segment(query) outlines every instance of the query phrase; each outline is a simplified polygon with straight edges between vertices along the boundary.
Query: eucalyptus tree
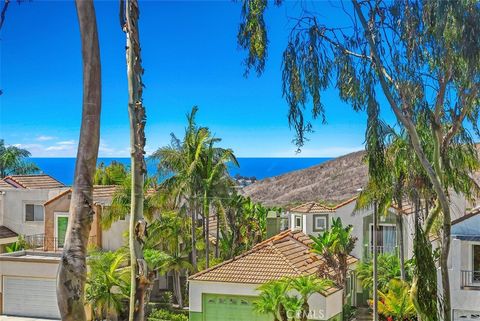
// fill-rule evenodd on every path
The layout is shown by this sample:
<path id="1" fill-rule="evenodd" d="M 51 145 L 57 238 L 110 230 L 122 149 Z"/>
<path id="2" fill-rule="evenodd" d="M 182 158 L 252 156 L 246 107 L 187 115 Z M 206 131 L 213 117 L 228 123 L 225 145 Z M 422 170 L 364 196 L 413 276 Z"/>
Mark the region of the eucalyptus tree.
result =
<path id="1" fill-rule="evenodd" d="M 84 305 L 84 296 L 86 276 L 86 266 L 87 244 L 93 216 L 93 202 L 92 198 L 93 184 L 99 145 L 101 98 L 101 76 L 100 55 L 96 19 L 93 1 L 75 1 L 81 36 L 83 64 L 83 103 L 82 118 L 72 194 L 70 205 L 70 214 L 62 258 L 58 269 L 57 286 L 57 299 L 62 320 L 86 320 Z"/>
<path id="2" fill-rule="evenodd" d="M 148 267 L 143 257 L 143 241 L 146 236 L 146 223 L 143 217 L 144 188 L 144 181 L 147 169 L 144 157 L 146 140 L 145 135 L 146 112 L 143 103 L 143 89 L 144 85 L 142 81 L 143 69 L 141 61 L 141 52 L 138 19 L 139 21 L 139 4 L 137 0 L 120 0 L 120 25 L 126 36 L 126 55 L 128 90 L 129 95 L 128 104 L 128 110 L 130 126 L 131 179 L 131 203 L 129 237 L 131 272 L 131 285 L 129 311 L 129 321 L 140 321 L 144 319 L 144 304 L 146 292 L 146 281 L 148 277 Z"/>
<path id="3" fill-rule="evenodd" d="M 351 26 L 338 28 L 321 23 L 322 18 L 309 11 L 305 10 L 296 21 L 283 54 L 283 94 L 289 106 L 289 122 L 296 131 L 296 143 L 301 147 L 305 141 L 305 135 L 313 128 L 304 108 L 311 102 L 313 118 L 326 118 L 321 92 L 329 87 L 336 87 L 342 100 L 351 104 L 355 110 L 366 110 L 368 115 L 367 128 L 367 145 L 369 134 L 378 146 L 369 157 L 369 170 L 376 165 L 382 166 L 382 139 L 377 135 L 380 122 L 380 101 L 393 112 L 399 126 L 405 130 L 410 143 L 409 151 L 415 155 L 435 194 L 436 203 L 429 216 L 437 217 L 441 212 L 441 255 L 440 260 L 443 294 L 442 314 L 445 321 L 451 320 L 450 288 L 447 262 L 450 246 L 451 215 L 449 197 L 449 188 L 464 190 L 466 178 L 454 175 L 451 160 L 461 148 L 473 151 L 474 147 L 471 137 L 471 127 L 478 134 L 477 121 L 479 111 L 480 27 L 480 7 L 476 1 L 451 2 L 428 0 L 423 2 L 409 1 L 361 1 L 353 0 L 350 8 L 343 7 L 347 18 L 351 20 Z M 248 50 L 247 67 L 262 72 L 267 55 L 267 35 L 264 17 L 267 0 L 244 0 L 242 13 L 244 20 L 241 24 L 238 39 L 241 46 Z M 433 143 L 431 156 L 418 130 L 419 121 L 423 121 L 430 133 Z M 426 117 L 418 118 L 419 113 L 425 113 Z"/>
<path id="4" fill-rule="evenodd" d="M 30 157 L 31 153 L 27 150 L 16 146 L 6 146 L 4 140 L 0 138 L 0 178 L 3 178 L 9 175 L 30 174 L 34 173 L 39 171 L 39 169 L 33 162 L 29 162 L 26 158 Z"/>

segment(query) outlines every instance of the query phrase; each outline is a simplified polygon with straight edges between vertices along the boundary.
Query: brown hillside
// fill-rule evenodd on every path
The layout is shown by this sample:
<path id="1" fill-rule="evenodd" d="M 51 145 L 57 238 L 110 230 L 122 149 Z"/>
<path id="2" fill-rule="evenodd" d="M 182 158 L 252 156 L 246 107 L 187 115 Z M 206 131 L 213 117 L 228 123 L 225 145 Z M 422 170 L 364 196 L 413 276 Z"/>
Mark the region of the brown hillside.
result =
<path id="1" fill-rule="evenodd" d="M 244 188 L 244 194 L 251 197 L 255 201 L 271 206 L 276 205 L 276 206 L 309 201 L 323 201 L 329 203 L 337 203 L 350 198 L 358 194 L 358 189 L 364 186 L 367 181 L 367 167 L 363 159 L 364 151 L 360 151 L 345 155 L 321 164 L 306 169 L 294 171 L 286 174 L 261 180 L 251 185 Z"/>

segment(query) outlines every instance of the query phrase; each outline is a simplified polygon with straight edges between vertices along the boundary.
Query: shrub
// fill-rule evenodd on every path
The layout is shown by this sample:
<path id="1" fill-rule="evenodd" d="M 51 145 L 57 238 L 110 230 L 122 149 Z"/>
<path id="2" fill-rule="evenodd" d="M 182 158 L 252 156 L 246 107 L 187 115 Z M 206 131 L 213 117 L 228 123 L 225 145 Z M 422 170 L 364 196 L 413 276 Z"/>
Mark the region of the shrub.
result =
<path id="1" fill-rule="evenodd" d="M 152 313 L 148 316 L 147 320 L 150 321 L 188 321 L 188 316 L 184 315 L 186 314 L 172 312 L 167 310 L 161 309 L 156 309 L 152 311 Z"/>

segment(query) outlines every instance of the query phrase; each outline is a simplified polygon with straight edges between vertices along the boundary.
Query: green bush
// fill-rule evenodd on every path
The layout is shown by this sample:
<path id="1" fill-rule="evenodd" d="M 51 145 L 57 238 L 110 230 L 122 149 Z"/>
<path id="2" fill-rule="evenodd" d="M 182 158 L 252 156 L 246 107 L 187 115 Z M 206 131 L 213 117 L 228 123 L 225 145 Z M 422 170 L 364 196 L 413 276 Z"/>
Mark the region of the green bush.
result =
<path id="1" fill-rule="evenodd" d="M 150 321 L 188 321 L 188 316 L 184 315 L 186 314 L 172 312 L 167 310 L 161 309 L 156 309 L 152 311 L 152 313 L 148 316 L 147 320 Z"/>

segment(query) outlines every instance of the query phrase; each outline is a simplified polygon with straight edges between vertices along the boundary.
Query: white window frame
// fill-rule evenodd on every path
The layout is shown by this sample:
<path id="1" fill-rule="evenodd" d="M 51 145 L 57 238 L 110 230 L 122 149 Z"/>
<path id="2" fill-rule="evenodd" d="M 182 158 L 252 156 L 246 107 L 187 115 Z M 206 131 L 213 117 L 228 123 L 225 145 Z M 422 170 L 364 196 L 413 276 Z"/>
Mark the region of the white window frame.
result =
<path id="1" fill-rule="evenodd" d="M 327 230 L 328 228 L 328 214 L 314 214 L 313 219 L 313 231 L 318 232 L 323 232 Z M 320 219 L 323 221 L 323 227 L 317 226 L 317 220 Z"/>
<path id="2" fill-rule="evenodd" d="M 396 235 L 395 240 L 395 247 L 399 246 L 398 245 L 398 229 L 396 224 L 388 223 L 381 223 L 377 225 L 379 226 L 377 227 L 386 226 L 391 226 L 395 227 L 395 231 Z M 370 223 L 369 226 L 369 239 L 368 248 L 371 249 L 373 248 L 373 223 Z M 384 245 L 378 245 L 381 246 L 386 246 Z"/>
<path id="3" fill-rule="evenodd" d="M 41 223 L 45 222 L 45 209 L 42 202 L 34 201 L 26 201 L 24 202 L 23 203 L 23 222 L 26 223 Z M 27 220 L 27 209 L 26 211 L 27 205 L 39 206 L 42 208 L 43 212 L 43 219 L 41 220 L 35 220 L 35 215 L 34 213 L 33 220 Z"/>
<path id="4" fill-rule="evenodd" d="M 303 227 L 303 219 L 302 215 L 294 215 L 294 228 L 297 229 L 302 229 Z M 297 222 L 299 219 L 300 223 L 298 226 Z"/>

